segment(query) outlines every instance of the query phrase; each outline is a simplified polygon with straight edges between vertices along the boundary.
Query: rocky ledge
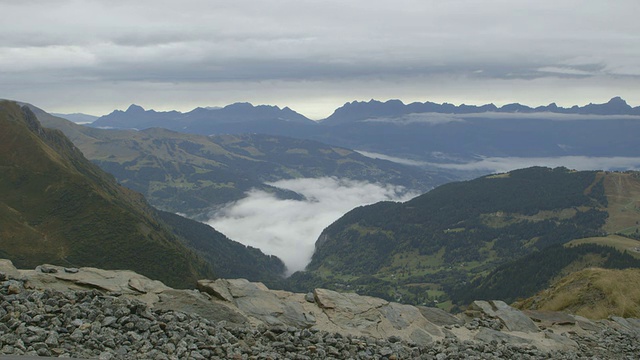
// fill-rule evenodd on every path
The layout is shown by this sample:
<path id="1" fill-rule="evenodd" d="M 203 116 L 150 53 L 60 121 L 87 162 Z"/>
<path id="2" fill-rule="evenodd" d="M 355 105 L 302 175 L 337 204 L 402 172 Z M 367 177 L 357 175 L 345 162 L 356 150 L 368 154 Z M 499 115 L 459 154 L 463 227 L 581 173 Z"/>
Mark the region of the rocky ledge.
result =
<path id="1" fill-rule="evenodd" d="M 454 316 L 438 309 L 399 304 L 376 298 L 319 289 L 307 294 L 270 290 L 262 284 L 240 279 L 201 280 L 197 290 L 177 290 L 129 271 L 110 271 L 91 268 L 64 268 L 45 264 L 33 270 L 18 270 L 8 260 L 0 260 L 0 354 L 122 359 L 347 359 L 534 359 L 543 358 L 566 359 L 637 359 L 640 354 L 640 320 L 612 317 L 607 320 L 594 321 L 571 314 L 517 310 L 500 301 L 475 301 L 465 313 Z"/>

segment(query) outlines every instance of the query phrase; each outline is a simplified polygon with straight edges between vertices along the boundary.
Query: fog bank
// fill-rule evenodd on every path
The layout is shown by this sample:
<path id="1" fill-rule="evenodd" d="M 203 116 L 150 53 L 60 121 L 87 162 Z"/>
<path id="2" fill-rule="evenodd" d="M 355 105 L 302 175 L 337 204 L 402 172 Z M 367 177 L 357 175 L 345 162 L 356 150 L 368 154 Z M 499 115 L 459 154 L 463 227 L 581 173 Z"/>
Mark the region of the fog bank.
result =
<path id="1" fill-rule="evenodd" d="M 208 221 L 209 224 L 232 239 L 251 246 L 259 248 L 265 253 L 275 255 L 281 258 L 288 268 L 288 274 L 304 269 L 309 262 L 313 253 L 315 243 L 322 230 L 350 210 L 358 206 L 385 200 L 394 201 L 405 201 L 417 195 L 400 186 L 379 184 L 328 177 L 321 178 L 308 178 L 278 181 L 270 184 L 277 187 L 294 191 L 305 196 L 306 200 L 284 200 L 264 191 L 256 190 L 249 191 L 244 199 L 227 205 Z"/>

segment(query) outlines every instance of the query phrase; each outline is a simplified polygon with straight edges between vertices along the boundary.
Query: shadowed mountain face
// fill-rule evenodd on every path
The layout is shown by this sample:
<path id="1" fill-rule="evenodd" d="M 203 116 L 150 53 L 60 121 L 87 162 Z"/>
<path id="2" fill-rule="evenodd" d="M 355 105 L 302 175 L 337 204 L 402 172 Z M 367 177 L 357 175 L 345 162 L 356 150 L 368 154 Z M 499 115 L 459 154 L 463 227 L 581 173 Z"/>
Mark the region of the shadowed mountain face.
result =
<path id="1" fill-rule="evenodd" d="M 114 269 L 130 269 L 159 279 L 173 286 L 192 287 L 198 278 L 211 277 L 216 266 L 211 259 L 205 260 L 202 255 L 223 250 L 195 244 L 203 239 L 187 233 L 180 235 L 174 233 L 177 229 L 194 226 L 178 221 L 168 225 L 141 195 L 117 184 L 113 177 L 85 159 L 83 155 L 60 131 L 43 128 L 29 108 L 5 101 L 0 103 L 0 212 L 0 254 L 25 267 L 31 267 L 44 263 L 52 263 L 67 266 L 93 266 Z M 275 265 L 268 269 L 275 279 L 284 269 L 282 263 L 274 258 Z M 252 255 L 254 261 L 271 262 L 270 258 L 261 253 Z M 248 254 L 246 247 L 236 243 L 239 247 L 235 251 Z M 232 242 L 218 233 L 225 244 Z M 229 258 L 233 259 L 236 255 L 230 252 Z"/>
<path id="2" fill-rule="evenodd" d="M 248 103 L 236 103 L 217 109 L 197 108 L 187 113 L 182 113 L 177 111 L 159 112 L 152 110 L 145 110 L 140 106 L 132 105 L 125 111 L 117 110 L 94 121 L 91 126 L 96 127 L 134 129 L 144 129 L 152 127 L 161 127 L 177 131 L 207 135 L 217 133 L 241 133 L 246 132 L 265 133 L 260 129 L 278 128 L 302 126 L 315 126 L 315 122 L 292 110 L 287 107 L 280 109 L 279 107 L 262 105 L 254 106 Z"/>
<path id="3" fill-rule="evenodd" d="M 483 177 L 471 181 L 446 184 L 404 203 L 381 203 L 354 209 L 325 229 L 316 243 L 316 250 L 306 272 L 294 274 L 291 279 L 293 288 L 324 286 L 353 289 L 361 293 L 419 303 L 430 303 L 452 299 L 461 303 L 480 298 L 501 298 L 510 301 L 518 297 L 529 296 L 543 288 L 555 277 L 591 264 L 584 259 L 593 259 L 592 265 L 608 267 L 632 267 L 640 265 L 638 260 L 629 255 L 617 256 L 617 250 L 603 250 L 602 245 L 612 245 L 607 233 L 619 233 L 628 237 L 634 237 L 640 215 L 637 187 L 640 181 L 637 173 L 607 173 L 591 171 L 579 172 L 561 168 L 529 168 L 502 174 Z M 601 239 L 587 243 L 591 247 L 563 248 L 563 244 L 582 238 Z M 619 213 L 621 207 L 628 210 Z"/>
<path id="4" fill-rule="evenodd" d="M 636 134 L 640 132 L 640 107 L 631 107 L 618 96 L 606 103 L 563 108 L 553 104 L 534 108 L 519 104 L 509 104 L 499 108 L 492 104 L 479 106 L 443 104 L 429 102 L 405 104 L 398 100 L 347 103 L 326 119 L 316 122 L 307 119 L 289 109 L 241 104 L 230 105 L 222 109 L 196 109 L 188 113 L 147 111 L 134 105 L 125 112 L 116 111 L 97 120 L 92 126 L 143 129 L 151 127 L 162 127 L 176 131 L 204 135 L 254 133 L 277 135 L 316 140 L 331 145 L 413 160 L 424 163 L 451 163 L 456 164 L 473 162 L 483 157 L 548 157 L 571 156 L 606 157 L 640 157 L 640 150 L 635 146 Z"/>

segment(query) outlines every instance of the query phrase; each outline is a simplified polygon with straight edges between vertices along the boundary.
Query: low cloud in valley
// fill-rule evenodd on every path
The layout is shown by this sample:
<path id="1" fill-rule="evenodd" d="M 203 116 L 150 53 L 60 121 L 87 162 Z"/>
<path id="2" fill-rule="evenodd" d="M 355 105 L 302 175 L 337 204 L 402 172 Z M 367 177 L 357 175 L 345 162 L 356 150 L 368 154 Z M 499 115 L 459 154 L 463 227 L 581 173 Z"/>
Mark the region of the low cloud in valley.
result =
<path id="1" fill-rule="evenodd" d="M 571 169 L 580 170 L 636 170 L 640 169 L 640 157 L 598 157 L 576 156 L 562 156 L 559 157 L 486 157 L 476 161 L 458 164 L 443 164 L 429 163 L 430 166 L 448 169 L 466 171 L 483 171 L 488 173 L 497 172 L 505 172 L 517 169 L 535 166 L 560 167 L 563 166 Z"/>
<path id="2" fill-rule="evenodd" d="M 385 185 L 328 177 L 322 178 L 309 178 L 279 181 L 270 184 L 277 187 L 294 191 L 305 196 L 305 200 L 278 199 L 275 195 L 259 190 L 248 191 L 246 198 L 230 204 L 217 213 L 208 223 L 232 239 L 248 245 L 262 249 L 265 253 L 276 255 L 284 261 L 290 273 L 303 269 L 309 262 L 314 250 L 314 244 L 322 230 L 350 210 L 358 206 L 385 200 L 394 201 L 405 201 L 417 195 L 397 186 Z"/>

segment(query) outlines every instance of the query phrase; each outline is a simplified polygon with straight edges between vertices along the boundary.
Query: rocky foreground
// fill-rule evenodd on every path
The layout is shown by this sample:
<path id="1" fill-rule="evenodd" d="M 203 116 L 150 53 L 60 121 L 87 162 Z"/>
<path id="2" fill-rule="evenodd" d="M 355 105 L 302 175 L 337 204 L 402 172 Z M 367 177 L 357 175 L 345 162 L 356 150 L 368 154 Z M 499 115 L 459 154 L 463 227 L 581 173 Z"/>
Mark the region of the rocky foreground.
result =
<path id="1" fill-rule="evenodd" d="M 454 316 L 437 309 L 398 304 L 371 297 L 346 294 L 320 289 L 308 294 L 297 294 L 267 289 L 264 285 L 241 280 L 199 281 L 199 290 L 177 290 L 129 271 L 109 271 L 91 268 L 78 269 L 44 265 L 32 270 L 17 270 L 8 260 L 0 260 L 0 354 L 116 359 L 469 359 L 637 359 L 640 355 L 640 320 L 613 317 L 608 320 L 593 321 L 564 313 L 518 311 L 499 301 L 476 301 L 465 313 Z"/>

